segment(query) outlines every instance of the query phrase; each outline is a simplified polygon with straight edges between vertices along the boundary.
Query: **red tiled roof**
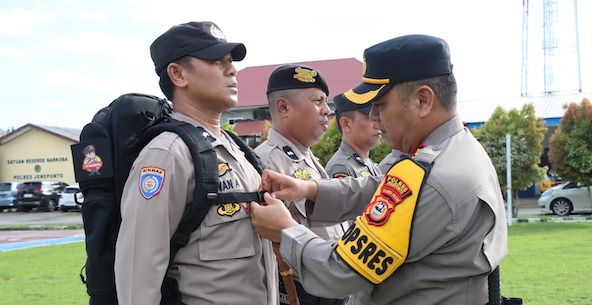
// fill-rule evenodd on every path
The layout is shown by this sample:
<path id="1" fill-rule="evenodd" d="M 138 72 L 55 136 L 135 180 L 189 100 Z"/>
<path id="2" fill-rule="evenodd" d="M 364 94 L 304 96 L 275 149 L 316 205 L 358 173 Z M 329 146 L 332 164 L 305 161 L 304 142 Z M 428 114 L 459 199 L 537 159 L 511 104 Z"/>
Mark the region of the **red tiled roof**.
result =
<path id="1" fill-rule="evenodd" d="M 246 120 L 244 121 L 239 121 L 234 124 L 233 130 L 237 135 L 242 136 L 259 136 L 264 132 L 265 126 L 266 121 L 264 120 L 258 121 L 260 120 Z"/>
<path id="2" fill-rule="evenodd" d="M 329 99 L 332 100 L 335 95 L 342 93 L 358 85 L 362 80 L 362 62 L 354 58 L 340 59 L 319 61 L 303 62 L 295 63 L 312 67 L 322 72 L 326 78 L 329 86 Z M 267 106 L 266 88 L 269 76 L 274 69 L 285 64 L 278 64 L 274 65 L 249 67 L 239 71 L 237 76 L 239 93 L 238 94 L 238 104 L 236 108 L 246 107 Z"/>

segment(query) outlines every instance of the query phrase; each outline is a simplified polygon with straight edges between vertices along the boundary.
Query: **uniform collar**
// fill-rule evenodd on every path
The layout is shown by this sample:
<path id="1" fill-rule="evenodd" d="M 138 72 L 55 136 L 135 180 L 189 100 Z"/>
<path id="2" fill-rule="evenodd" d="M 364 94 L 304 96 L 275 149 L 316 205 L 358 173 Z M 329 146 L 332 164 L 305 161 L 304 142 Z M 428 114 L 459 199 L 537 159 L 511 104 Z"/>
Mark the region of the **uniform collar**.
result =
<path id="1" fill-rule="evenodd" d="M 268 132 L 268 140 L 281 149 L 293 160 L 297 162 L 305 160 L 307 155 L 312 157 L 312 155 L 309 148 L 300 146 L 294 144 L 282 135 L 280 134 L 271 127 Z M 292 151 L 293 155 L 290 153 Z"/>
<path id="2" fill-rule="evenodd" d="M 463 131 L 465 127 L 461 119 L 457 115 L 437 128 L 425 139 L 423 143 L 426 146 L 420 150 L 415 157 L 416 160 L 430 163 L 434 161 L 443 150 L 447 144 L 445 142 L 446 140 Z"/>
<path id="3" fill-rule="evenodd" d="M 357 152 L 356 151 L 344 141 L 342 140 L 340 144 L 339 150 L 340 148 L 344 153 L 345 155 L 349 157 L 350 156 Z"/>
<path id="4" fill-rule="evenodd" d="M 453 118 L 441 125 L 430 133 L 428 136 L 423 142 L 424 145 L 427 146 L 441 145 L 443 141 L 451 137 L 455 134 L 463 130 L 464 126 L 462 120 L 457 116 L 453 117 Z"/>
<path id="5" fill-rule="evenodd" d="M 221 146 L 226 148 L 223 143 L 221 139 L 217 137 L 213 134 L 208 129 L 198 122 L 190 117 L 181 113 L 173 111 L 171 117 L 174 119 L 192 124 L 193 126 L 200 127 L 204 130 L 204 137 L 210 141 L 213 147 Z M 233 139 L 228 136 L 225 130 L 221 129 L 221 136 L 227 140 L 231 147 L 231 149 L 226 149 L 235 159 L 238 158 L 234 154 L 241 149 L 234 143 Z"/>
<path id="6" fill-rule="evenodd" d="M 279 148 L 295 163 L 304 161 L 309 167 L 317 170 L 323 179 L 328 177 L 328 176 L 323 166 L 317 161 L 310 148 L 296 145 L 280 134 L 271 127 L 268 132 L 268 136 L 267 140 L 273 145 Z"/>
<path id="7" fill-rule="evenodd" d="M 350 146 L 346 142 L 342 140 L 339 149 L 341 149 L 347 157 L 351 157 L 356 161 L 362 165 L 363 165 L 367 166 L 366 161 Z"/>

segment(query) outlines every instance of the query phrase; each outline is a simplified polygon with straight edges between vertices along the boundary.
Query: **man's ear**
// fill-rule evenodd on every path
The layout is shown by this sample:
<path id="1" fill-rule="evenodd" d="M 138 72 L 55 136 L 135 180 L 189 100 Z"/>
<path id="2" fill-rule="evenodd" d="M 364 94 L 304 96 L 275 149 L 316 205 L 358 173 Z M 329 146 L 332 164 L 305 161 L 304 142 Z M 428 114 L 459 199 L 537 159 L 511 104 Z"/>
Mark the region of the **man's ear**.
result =
<path id="1" fill-rule="evenodd" d="M 338 123 L 340 124 L 342 132 L 350 132 L 350 121 L 347 117 L 343 116 L 339 118 L 339 122 Z"/>
<path id="2" fill-rule="evenodd" d="M 186 87 L 187 85 L 187 80 L 186 80 L 184 75 L 185 69 L 182 65 L 173 62 L 168 65 L 166 71 L 167 72 L 172 83 L 177 87 Z"/>
<path id="3" fill-rule="evenodd" d="M 288 113 L 290 107 L 289 102 L 286 98 L 282 97 L 278 97 L 275 101 L 275 105 L 278 113 L 279 113 L 281 117 L 286 117 Z"/>
<path id="4" fill-rule="evenodd" d="M 418 112 L 421 118 L 425 118 L 432 112 L 434 105 L 435 99 L 435 95 L 432 89 L 428 86 L 425 85 L 418 88 L 416 92 L 418 101 L 419 101 L 418 106 Z"/>

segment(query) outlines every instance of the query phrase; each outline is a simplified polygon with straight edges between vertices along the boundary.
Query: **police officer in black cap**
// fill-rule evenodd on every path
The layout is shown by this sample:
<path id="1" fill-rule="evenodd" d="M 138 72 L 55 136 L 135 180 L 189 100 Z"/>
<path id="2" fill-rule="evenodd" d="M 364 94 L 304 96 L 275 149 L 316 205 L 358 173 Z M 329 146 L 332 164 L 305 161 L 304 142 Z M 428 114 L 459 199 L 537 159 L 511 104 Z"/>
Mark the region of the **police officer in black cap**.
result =
<path id="1" fill-rule="evenodd" d="M 306 181 L 317 179 L 328 178 L 326 171 L 309 148 L 320 140 L 327 129 L 330 108 L 327 104 L 329 89 L 324 76 L 320 71 L 311 67 L 302 65 L 283 65 L 274 70 L 269 77 L 267 91 L 270 112 L 273 126 L 269 130 L 267 139 L 258 146 L 255 150 L 267 168 Z M 321 298 L 307 293 L 297 281 L 296 286 L 299 300 L 302 305 L 325 305 L 342 304 L 344 300 Z M 326 227 L 310 228 L 323 239 L 334 241 L 340 238 L 348 227 L 346 222 Z M 293 218 L 299 223 L 307 225 L 305 200 L 294 200 L 285 202 Z M 280 302 L 287 304 L 282 286 L 280 286 Z"/>
<path id="2" fill-rule="evenodd" d="M 372 105 L 353 103 L 342 94 L 338 94 L 333 99 L 335 106 L 335 117 L 336 123 L 341 134 L 341 142 L 339 148 L 328 161 L 325 167 L 329 177 L 334 178 L 357 177 L 376 176 L 381 175 L 381 171 L 373 160 L 369 156 L 371 150 L 379 144 L 381 137 L 381 132 L 378 130 L 376 122 L 371 120 L 369 116 Z M 361 304 L 360 299 L 367 292 L 364 291 L 351 295 L 346 305 L 356 305 Z"/>
<path id="3" fill-rule="evenodd" d="M 407 35 L 385 41 L 366 49 L 364 53 L 365 69 L 363 83 L 344 94 L 351 101 L 358 104 L 373 104 L 370 117 L 376 121 L 388 146 L 400 150 L 403 154 L 384 175 L 354 178 L 302 181 L 270 171 L 263 172 L 262 185 L 274 195 L 265 195 L 266 205 L 251 204 L 251 219 L 258 233 L 280 244 L 280 253 L 289 266 L 301 277 L 304 288 L 311 293 L 327 297 L 341 297 L 357 291 L 370 289 L 362 304 L 482 305 L 499 303 L 499 299 L 488 301 L 488 275 L 496 269 L 507 253 L 507 227 L 503 200 L 496 171 L 487 153 L 466 127 L 456 111 L 457 84 L 453 74 L 448 44 L 443 39 L 427 35 Z M 308 215 L 312 224 L 355 218 L 355 222 L 337 244 L 324 241 L 290 217 L 281 201 L 304 197 L 315 202 Z"/>
<path id="4" fill-rule="evenodd" d="M 161 305 L 161 285 L 167 271 L 170 254 L 170 239 L 176 230 L 187 205 L 192 203 L 196 185 L 193 159 L 189 149 L 176 133 L 163 132 L 143 148 L 133 165 L 123 191 L 121 206 L 122 220 L 116 246 L 115 270 L 117 293 L 119 305 Z M 253 192 L 258 190 L 261 177 L 234 140 L 220 125 L 221 113 L 237 105 L 238 96 L 237 71 L 233 62 L 242 60 L 246 54 L 246 47 L 241 43 L 228 42 L 216 23 L 206 21 L 185 23 L 174 26 L 157 38 L 149 48 L 162 91 L 172 103 L 173 110 L 172 117 L 202 128 L 205 136 L 216 150 L 217 159 L 212 161 L 227 168 L 219 173 L 219 181 L 226 186 L 219 192 Z M 279 301 L 278 290 L 278 270 L 271 242 L 260 237 L 253 229 L 247 211 L 238 207 L 227 213 L 221 213 L 218 204 L 209 208 L 201 225 L 188 236 L 188 243 L 180 249 L 172 261 L 169 276 L 177 284 L 181 302 L 188 305 L 209 304 L 277 305 Z"/>
<path id="5" fill-rule="evenodd" d="M 380 175 L 381 172 L 377 165 L 369 156 L 370 151 L 379 144 L 381 137 L 381 132 L 378 130 L 376 122 L 372 121 L 369 116 L 372 105 L 354 103 L 347 99 L 342 93 L 334 97 L 335 111 L 335 119 L 342 136 L 341 144 L 339 148 L 327 163 L 325 167 L 330 177 L 335 178 L 342 178 L 350 176 L 355 177 L 361 177 L 373 175 Z"/>

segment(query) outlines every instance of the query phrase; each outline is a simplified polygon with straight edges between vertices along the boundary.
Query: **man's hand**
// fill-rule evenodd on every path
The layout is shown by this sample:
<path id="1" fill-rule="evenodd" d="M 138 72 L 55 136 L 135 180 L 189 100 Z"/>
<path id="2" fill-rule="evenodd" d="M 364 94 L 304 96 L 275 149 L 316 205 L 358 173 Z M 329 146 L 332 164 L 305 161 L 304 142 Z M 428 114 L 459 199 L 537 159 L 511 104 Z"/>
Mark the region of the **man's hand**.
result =
<path id="1" fill-rule="evenodd" d="M 298 223 L 292 218 L 292 217 L 289 211 L 285 206 L 282 201 L 273 197 L 269 193 L 265 193 L 264 197 L 266 205 L 261 205 L 255 202 L 251 202 L 249 209 L 253 226 L 260 236 L 274 242 L 281 242 L 281 230 L 289 227 Z"/>
<path id="2" fill-rule="evenodd" d="M 313 181 L 304 181 L 269 170 L 264 170 L 262 176 L 262 187 L 269 192 L 273 194 L 275 198 L 289 201 L 293 201 L 305 198 L 313 201 L 316 199 L 317 189 L 317 184 Z"/>

